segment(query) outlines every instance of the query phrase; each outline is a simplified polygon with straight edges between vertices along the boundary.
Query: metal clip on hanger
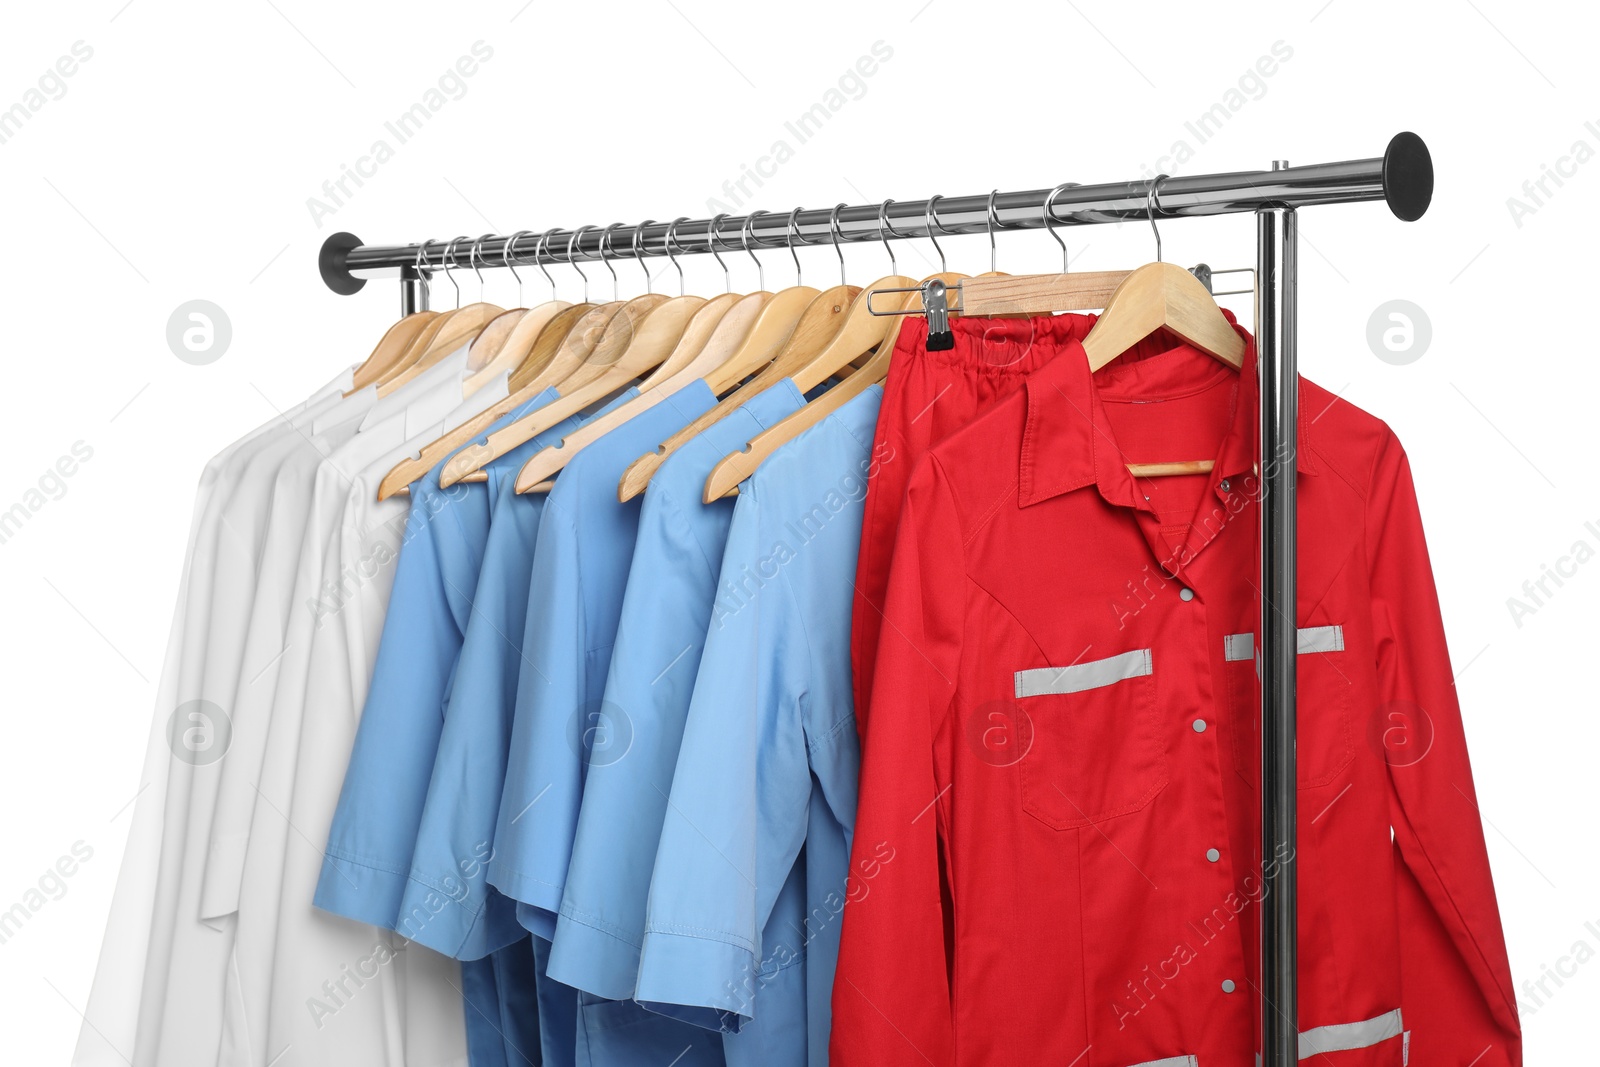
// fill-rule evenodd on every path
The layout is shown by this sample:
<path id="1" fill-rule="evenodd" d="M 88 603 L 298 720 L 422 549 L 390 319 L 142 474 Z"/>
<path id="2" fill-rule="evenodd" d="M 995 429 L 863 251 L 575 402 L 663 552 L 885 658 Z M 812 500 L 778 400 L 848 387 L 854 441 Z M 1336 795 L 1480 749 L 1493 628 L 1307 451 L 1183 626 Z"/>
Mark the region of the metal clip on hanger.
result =
<path id="1" fill-rule="evenodd" d="M 951 350 L 954 346 L 954 338 L 949 326 L 949 314 L 963 311 L 962 302 L 950 303 L 949 295 L 950 285 L 937 275 L 916 286 L 875 288 L 866 292 L 866 310 L 874 316 L 924 315 L 930 323 L 925 347 L 930 351 Z M 946 275 L 945 256 L 935 234 L 936 229 L 943 229 L 938 222 L 936 204 L 943 194 L 936 194 L 927 201 L 926 216 L 927 234 L 940 258 L 940 275 Z M 919 293 L 921 307 L 904 307 L 881 310 L 873 306 L 872 298 L 881 293 Z M 886 208 L 891 201 L 886 201 L 880 208 L 880 238 L 886 228 L 891 235 L 900 236 L 887 221 Z M 960 298 L 966 281 L 958 281 L 954 286 Z"/>

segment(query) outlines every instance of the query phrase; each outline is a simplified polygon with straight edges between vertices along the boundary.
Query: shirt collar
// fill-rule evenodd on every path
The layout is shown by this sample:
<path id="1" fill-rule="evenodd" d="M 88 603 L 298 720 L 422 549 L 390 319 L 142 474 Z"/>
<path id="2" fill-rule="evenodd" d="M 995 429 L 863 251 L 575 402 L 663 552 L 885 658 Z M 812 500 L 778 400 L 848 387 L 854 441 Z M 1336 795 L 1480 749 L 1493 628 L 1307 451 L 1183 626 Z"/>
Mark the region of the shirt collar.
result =
<path id="1" fill-rule="evenodd" d="M 1149 508 L 1114 441 L 1101 396 L 1081 344 L 1073 340 L 1061 354 L 1026 379 L 1026 421 L 1019 465 L 1019 504 L 1024 507 L 1095 483 L 1107 502 L 1135 508 Z M 1222 312 L 1246 342 L 1233 420 L 1219 447 L 1212 482 L 1256 471 L 1259 391 L 1255 341 L 1226 308 Z M 1163 344 L 1158 335 L 1135 348 L 1132 361 L 1183 353 L 1209 358 L 1186 344 Z M 1303 417 L 1298 420 L 1298 441 L 1294 451 L 1297 472 L 1316 474 L 1318 469 L 1309 445 L 1311 421 Z M 1305 393 L 1303 379 L 1299 384 L 1302 401 Z"/>

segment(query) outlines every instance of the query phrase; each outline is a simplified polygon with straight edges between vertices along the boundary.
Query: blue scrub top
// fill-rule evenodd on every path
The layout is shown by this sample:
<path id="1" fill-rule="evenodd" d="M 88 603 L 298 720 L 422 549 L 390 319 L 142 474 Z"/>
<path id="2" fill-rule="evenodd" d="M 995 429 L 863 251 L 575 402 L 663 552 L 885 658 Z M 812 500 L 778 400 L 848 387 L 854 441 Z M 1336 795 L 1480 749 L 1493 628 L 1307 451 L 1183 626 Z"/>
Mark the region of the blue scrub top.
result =
<path id="1" fill-rule="evenodd" d="M 654 867 L 636 996 L 655 1007 L 696 1006 L 725 1012 L 725 1026 L 744 1025 L 727 1047 L 729 1064 L 751 1028 L 777 1027 L 768 1038 L 768 1054 L 751 1062 L 827 1064 L 831 992 L 846 894 L 870 890 L 869 871 L 847 883 L 859 771 L 859 750 L 852 703 L 849 640 L 852 594 L 865 492 L 873 466 L 872 441 L 882 390 L 874 386 L 775 452 L 740 487 Z M 804 958 L 803 1003 L 795 1004 L 785 962 Z M 784 1036 L 796 1015 L 805 1020 L 805 1039 L 796 1043 Z"/>
<path id="2" fill-rule="evenodd" d="M 617 485 L 627 466 L 714 405 L 716 396 L 699 379 L 591 443 L 570 460 L 547 497 L 537 537 L 506 776 L 489 864 L 489 884 L 519 903 L 518 920 L 540 938 L 552 937 L 573 845 L 586 773 L 591 760 L 605 761 L 628 749 L 627 720 L 604 707 L 603 698 L 642 501 L 618 502 Z M 635 1003 L 583 994 L 577 998 L 576 1053 L 579 1063 L 644 1067 L 674 1062 L 676 1067 L 720 1067 L 724 1060 L 715 1034 L 648 1012 Z"/>
<path id="3" fill-rule="evenodd" d="M 716 422 L 669 457 L 651 479 L 644 500 L 603 701 L 626 719 L 630 745 L 613 759 L 590 761 L 548 972 L 563 983 L 612 999 L 633 997 L 650 883 L 681 738 L 714 600 L 725 541 L 736 497 L 702 503 L 705 480 L 716 463 L 801 406 L 804 400 L 792 381 L 786 379 Z"/>

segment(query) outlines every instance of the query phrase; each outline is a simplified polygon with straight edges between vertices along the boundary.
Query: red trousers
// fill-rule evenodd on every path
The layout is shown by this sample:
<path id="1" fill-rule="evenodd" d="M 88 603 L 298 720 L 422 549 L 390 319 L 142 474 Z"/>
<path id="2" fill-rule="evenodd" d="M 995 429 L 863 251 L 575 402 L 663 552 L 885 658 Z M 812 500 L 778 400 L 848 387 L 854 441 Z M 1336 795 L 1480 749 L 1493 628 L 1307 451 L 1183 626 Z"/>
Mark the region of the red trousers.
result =
<path id="1" fill-rule="evenodd" d="M 867 490 L 852 616 L 852 660 L 857 730 L 865 740 L 873 675 L 892 554 L 905 488 L 918 461 L 932 447 L 973 420 L 1020 386 L 1027 375 L 1045 365 L 1069 343 L 1082 341 L 1096 320 L 1094 315 L 1070 314 L 1021 318 L 953 318 L 954 349 L 927 351 L 927 320 L 910 316 L 902 325 L 894 349 L 877 424 L 872 455 L 878 460 Z"/>

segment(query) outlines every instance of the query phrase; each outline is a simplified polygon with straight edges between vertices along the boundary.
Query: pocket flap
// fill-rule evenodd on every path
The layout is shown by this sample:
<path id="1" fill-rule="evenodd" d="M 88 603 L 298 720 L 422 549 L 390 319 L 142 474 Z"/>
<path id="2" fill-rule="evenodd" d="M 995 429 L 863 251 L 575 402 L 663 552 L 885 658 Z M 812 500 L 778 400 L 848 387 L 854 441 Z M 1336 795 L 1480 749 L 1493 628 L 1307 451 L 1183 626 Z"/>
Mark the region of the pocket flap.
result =
<path id="1" fill-rule="evenodd" d="M 1060 667 L 1045 667 L 1015 672 L 1015 695 L 1019 698 L 1042 695 L 1074 693 L 1110 685 L 1123 680 L 1152 674 L 1152 650 L 1145 649 L 1125 653 L 1107 658 Z"/>

